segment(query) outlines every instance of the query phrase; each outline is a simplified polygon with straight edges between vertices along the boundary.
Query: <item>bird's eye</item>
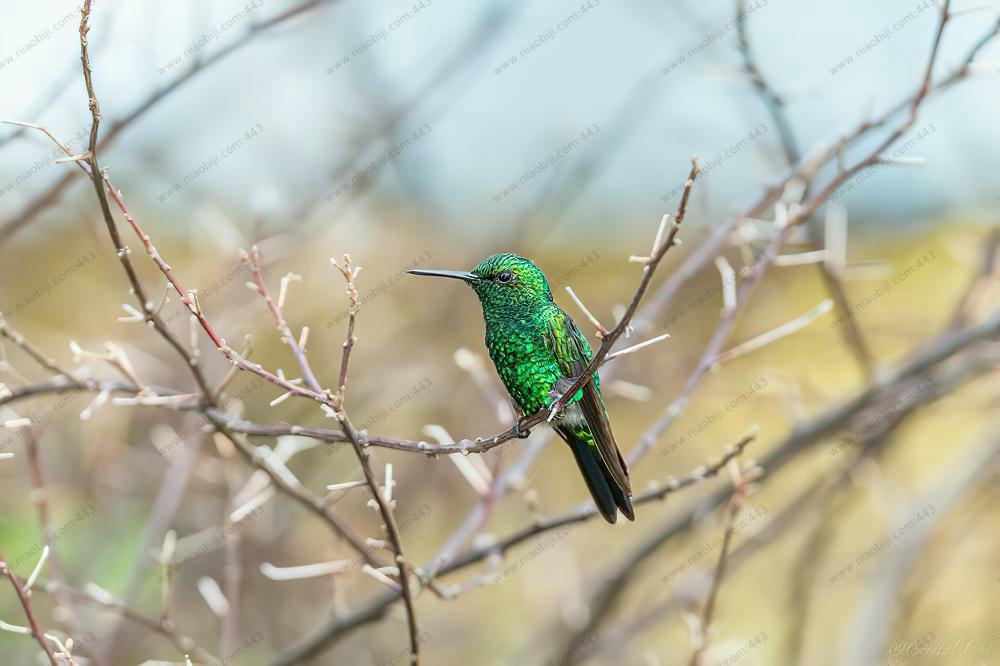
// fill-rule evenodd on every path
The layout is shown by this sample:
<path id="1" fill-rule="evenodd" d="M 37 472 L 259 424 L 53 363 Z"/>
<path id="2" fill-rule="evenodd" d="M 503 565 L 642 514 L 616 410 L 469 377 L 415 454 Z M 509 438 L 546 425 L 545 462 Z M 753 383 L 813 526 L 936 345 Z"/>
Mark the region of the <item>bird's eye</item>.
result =
<path id="1" fill-rule="evenodd" d="M 510 271 L 504 271 L 499 273 L 496 278 L 498 282 L 507 283 L 511 281 L 513 277 L 513 273 Z"/>

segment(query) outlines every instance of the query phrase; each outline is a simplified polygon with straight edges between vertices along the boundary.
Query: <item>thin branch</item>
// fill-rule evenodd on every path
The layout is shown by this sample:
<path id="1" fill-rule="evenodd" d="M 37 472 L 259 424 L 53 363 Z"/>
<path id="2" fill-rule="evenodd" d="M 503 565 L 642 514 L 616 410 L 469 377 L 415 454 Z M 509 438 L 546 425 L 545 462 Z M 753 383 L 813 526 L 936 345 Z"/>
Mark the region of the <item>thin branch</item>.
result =
<path id="1" fill-rule="evenodd" d="M 801 156 L 791 124 L 788 119 L 784 99 L 776 93 L 759 68 L 752 54 L 746 28 L 746 0 L 736 0 L 737 27 L 738 41 L 746 73 L 776 126 L 788 166 L 792 167 L 801 161 Z M 873 372 L 874 357 L 854 317 L 841 279 L 825 262 L 819 262 L 818 267 L 822 278 L 838 310 L 844 314 L 846 327 L 840 328 L 849 348 L 868 377 Z M 821 230 L 815 220 L 809 220 L 808 229 L 813 245 L 820 246 L 822 239 Z"/>
<path id="2" fill-rule="evenodd" d="M 685 216 L 692 187 L 700 171 L 696 159 L 692 157 L 692 165 L 684 186 L 682 197 L 672 225 L 664 240 L 644 264 L 643 275 L 632 299 L 618 323 L 607 335 L 603 336 L 600 347 L 579 377 L 547 408 L 549 414 L 545 415 L 545 409 L 526 419 L 521 425 L 522 430 L 546 418 L 551 419 L 583 385 L 592 380 L 593 375 L 601 365 L 615 343 L 629 328 L 633 316 L 652 279 L 654 272 L 669 249 L 680 243 L 677 236 Z M 662 235 L 658 231 L 657 238 Z"/>
<path id="3" fill-rule="evenodd" d="M 268 305 L 283 340 L 291 349 L 302 370 L 306 383 L 313 392 L 322 397 L 320 401 L 328 414 L 336 418 L 340 424 L 344 434 L 353 447 L 372 495 L 382 517 L 389 540 L 395 553 L 395 560 L 399 571 L 400 587 L 406 609 L 410 636 L 411 666 L 419 665 L 419 632 L 407 565 L 398 530 L 387 493 L 382 492 L 372 471 L 368 455 L 364 449 L 363 442 L 344 409 L 344 399 L 346 391 L 346 379 L 351 351 L 356 339 L 354 333 L 356 317 L 359 310 L 357 289 L 354 280 L 361 268 L 353 268 L 349 255 L 343 255 L 343 265 L 333 262 L 344 277 L 350 306 L 350 312 L 347 332 L 343 348 L 337 392 L 332 399 L 319 383 L 311 368 L 304 352 L 288 327 L 281 309 L 282 297 L 277 303 L 270 297 L 260 271 L 260 252 L 255 248 L 246 260 L 250 262 L 258 292 Z"/>
<path id="4" fill-rule="evenodd" d="M 133 292 L 149 322 L 156 330 L 187 362 L 196 382 L 204 393 L 209 394 L 209 388 L 200 369 L 185 348 L 169 331 L 158 316 L 154 315 L 152 302 L 148 299 L 136 273 L 130 258 L 131 252 L 122 242 L 105 192 L 104 181 L 97 159 L 97 139 L 101 118 L 101 113 L 99 103 L 94 92 L 88 47 L 89 20 L 91 8 L 91 0 L 85 0 L 81 12 L 81 20 L 79 29 L 81 50 L 81 61 L 92 120 L 89 141 L 88 157 L 89 173 L 100 204 L 102 215 L 118 257 L 127 276 Z M 69 149 L 64 146 L 64 150 L 71 155 Z M 125 206 L 117 197 L 120 206 Z"/>
<path id="5" fill-rule="evenodd" d="M 791 166 L 800 160 L 800 154 L 794 134 L 785 112 L 785 100 L 771 86 L 764 76 L 752 55 L 746 28 L 746 19 L 747 13 L 746 0 L 736 0 L 736 24 L 739 49 L 743 59 L 743 69 L 754 88 L 764 103 L 778 130 L 782 146 L 784 150 L 787 163 Z"/>
<path id="6" fill-rule="evenodd" d="M 342 404 L 345 398 L 347 370 L 351 352 L 356 340 L 354 333 L 356 318 L 359 311 L 358 294 L 354 284 L 354 279 L 360 268 L 356 270 L 352 268 L 351 260 L 349 254 L 343 254 L 343 267 L 331 258 L 331 261 L 343 275 L 347 286 L 347 293 L 350 305 L 347 332 L 342 348 L 342 355 L 337 386 L 336 402 Z"/>
<path id="7" fill-rule="evenodd" d="M 312 390 L 318 393 L 324 393 L 307 360 L 304 351 L 292 333 L 285 319 L 281 308 L 284 300 L 285 288 L 282 289 L 282 298 L 279 298 L 279 303 L 275 303 L 267 289 L 261 271 L 261 254 L 258 247 L 254 246 L 249 254 L 242 259 L 249 265 L 259 294 L 265 301 L 275 320 L 282 341 L 287 344 L 295 356 L 302 371 L 305 382 Z"/>
<path id="8" fill-rule="evenodd" d="M 295 479 L 293 483 L 271 464 L 267 457 L 261 456 L 257 449 L 224 424 L 213 421 L 216 428 L 232 442 L 244 457 L 257 468 L 265 472 L 272 483 L 283 493 L 293 499 L 326 522 L 336 533 L 346 540 L 365 561 L 373 566 L 381 566 L 381 562 L 373 555 L 371 550 L 357 533 L 333 514 L 325 499 L 310 491 Z"/>
<path id="9" fill-rule="evenodd" d="M 361 463 L 362 470 L 384 522 L 389 540 L 395 553 L 395 560 L 399 570 L 399 582 L 406 611 L 410 642 L 410 666 L 419 666 L 420 636 L 411 586 L 409 566 L 404 554 L 398 528 L 389 502 L 379 486 L 372 472 L 367 453 L 363 450 L 360 438 L 343 409 L 341 409 L 336 412 L 336 417 L 350 440 Z"/>
<path id="10" fill-rule="evenodd" d="M 695 637 L 697 642 L 690 661 L 690 666 L 701 666 L 704 653 L 709 645 L 709 639 L 718 592 L 725 572 L 727 560 L 733 535 L 735 531 L 736 520 L 741 510 L 747 495 L 747 488 L 751 480 L 738 467 L 735 461 L 731 467 L 736 467 L 734 483 L 734 489 L 727 506 L 723 538 L 718 559 L 714 570 L 708 595 L 700 616 L 700 633 Z"/>
<path id="11" fill-rule="evenodd" d="M 111 598 L 109 594 L 96 594 L 71 587 L 55 581 L 44 580 L 39 582 L 39 589 L 52 594 L 63 593 L 82 602 L 96 606 L 112 612 L 129 621 L 144 627 L 162 636 L 175 646 L 181 654 L 190 654 L 199 660 L 209 663 L 217 663 L 218 659 L 201 647 L 190 637 L 178 631 L 173 621 L 169 619 L 155 619 L 137 612 Z"/>
<path id="12" fill-rule="evenodd" d="M 219 648 L 221 653 L 225 655 L 232 654 L 237 638 L 241 616 L 241 588 L 243 577 L 243 570 L 241 559 L 242 536 L 233 519 L 233 512 L 238 508 L 235 502 L 240 486 L 237 460 L 230 439 L 222 437 L 215 437 L 216 446 L 225 464 L 227 495 L 223 518 L 224 552 L 223 579 L 224 595 L 228 603 L 228 611 L 222 619 Z"/>
<path id="13" fill-rule="evenodd" d="M 580 626 L 573 629 L 570 636 L 563 643 L 553 663 L 566 664 L 572 663 L 578 646 L 586 636 L 592 635 L 603 618 L 617 603 L 629 580 L 636 574 L 641 563 L 660 547 L 661 542 L 656 539 L 644 539 L 613 568 L 613 571 L 602 579 L 590 599 L 588 620 Z M 696 469 L 688 478 L 693 478 L 695 483 L 703 477 L 702 472 L 710 471 L 712 476 L 718 474 L 722 469 L 739 465 L 738 456 L 742 453 L 745 446 L 756 437 L 756 428 L 733 447 L 727 447 L 725 461 L 716 461 L 707 467 Z M 708 605 L 709 619 L 711 609 Z M 727 536 L 730 531 L 727 526 Z"/>
<path id="14" fill-rule="evenodd" d="M 20 348 L 37 363 L 57 376 L 63 376 L 73 383 L 77 383 L 77 381 L 71 374 L 60 367 L 55 360 L 45 354 L 32 344 L 19 332 L 11 328 L 0 315 L 0 337 L 4 337 Z"/>
<path id="15" fill-rule="evenodd" d="M 420 637 L 407 562 L 404 553 L 398 527 L 396 523 L 388 493 L 382 491 L 372 471 L 368 454 L 364 450 L 362 441 L 344 409 L 344 399 L 346 391 L 346 378 L 351 350 L 355 342 L 354 329 L 358 306 L 358 294 L 354 281 L 357 271 L 352 268 L 349 255 L 345 254 L 343 266 L 336 264 L 344 276 L 350 305 L 349 323 L 343 348 L 337 393 L 332 402 L 333 413 L 353 447 L 372 495 L 384 522 L 386 532 L 395 554 L 395 561 L 398 568 L 400 589 L 406 611 L 410 643 L 410 666 L 418 666 L 420 661 Z M 301 362 L 306 363 L 304 355 Z"/>
<path id="16" fill-rule="evenodd" d="M 147 253 L 167 279 L 170 285 L 215 345 L 235 367 L 253 373 L 295 395 L 322 402 L 325 396 L 312 390 L 305 389 L 251 362 L 226 344 L 205 317 L 193 291 L 185 288 L 173 272 L 172 267 L 162 258 L 150 238 L 127 209 L 121 192 L 102 174 L 103 184 L 133 230 L 140 239 Z M 89 169 L 77 162 L 94 179 L 105 221 L 108 226 L 117 254 L 125 269 L 134 292 L 139 300 L 146 322 L 153 326 L 162 337 L 184 357 L 203 391 L 210 397 L 218 393 L 205 391 L 204 379 L 198 367 L 196 356 L 187 350 L 166 328 L 159 316 L 160 307 L 154 308 L 152 301 L 148 300 L 137 278 L 130 259 L 131 250 L 123 245 L 111 214 L 104 189 L 93 176 L 96 157 L 91 151 L 88 155 Z M 43 126 L 27 125 L 44 132 L 69 155 L 71 151 Z M 99 123 L 99 109 L 94 119 Z M 85 41 L 81 48 L 85 54 Z"/>
<path id="17" fill-rule="evenodd" d="M 731 360 L 748 354 L 796 332 L 807 326 L 819 317 L 830 311 L 833 304 L 831 300 L 827 299 L 804 314 L 775 328 L 720 353 L 715 360 L 715 365 L 717 366 Z"/>
<path id="18" fill-rule="evenodd" d="M 605 363 L 625 355 L 630 354 L 657 343 L 671 338 L 670 333 L 664 333 L 626 348 L 611 353 L 606 356 L 604 360 Z"/>
<path id="19" fill-rule="evenodd" d="M 30 625 L 32 635 L 36 640 L 48 658 L 52 666 L 58 666 L 56 658 L 48 644 L 39 626 L 32 609 L 30 601 L 29 593 L 10 568 L 2 553 L 0 553 L 0 573 L 8 578 L 16 593 Z"/>
<path id="20" fill-rule="evenodd" d="M 26 450 L 32 488 L 31 498 L 35 506 L 45 543 L 43 554 L 25 585 L 26 591 L 30 590 L 41 569 L 45 553 L 51 560 L 50 568 L 54 579 L 61 581 L 65 578 L 60 560 L 56 552 L 55 543 L 56 539 L 52 528 L 49 503 L 49 491 L 45 483 L 40 457 L 39 441 L 30 427 L 26 432 L 27 443 Z M 66 619 L 65 624 L 77 634 L 82 633 L 82 629 L 75 611 L 64 595 L 55 595 L 55 601 L 58 608 Z"/>
<path id="21" fill-rule="evenodd" d="M 286 435 L 303 436 L 331 443 L 350 443 L 347 435 L 340 430 L 317 428 L 285 423 L 273 424 L 261 424 L 234 418 L 219 408 L 204 405 L 198 400 L 171 389 L 155 388 L 152 394 L 135 403 L 145 405 L 200 412 L 214 425 L 225 427 L 232 432 L 263 437 L 276 437 Z M 514 427 L 492 436 L 461 440 L 453 444 L 439 445 L 420 440 L 411 440 L 357 433 L 364 448 L 372 446 L 432 456 L 460 453 L 482 453 L 518 437 Z M 88 378 L 74 384 L 61 379 L 18 387 L 8 388 L 6 393 L 0 395 L 0 405 L 19 402 L 33 397 L 74 392 L 118 393 L 136 397 L 142 389 L 133 383 L 114 380 L 98 380 Z"/>
<path id="22" fill-rule="evenodd" d="M 608 332 L 607 328 L 602 324 L 598 318 L 591 313 L 591 312 L 573 290 L 572 287 L 567 285 L 565 289 L 579 309 L 595 327 L 599 338 L 603 338 Z"/>

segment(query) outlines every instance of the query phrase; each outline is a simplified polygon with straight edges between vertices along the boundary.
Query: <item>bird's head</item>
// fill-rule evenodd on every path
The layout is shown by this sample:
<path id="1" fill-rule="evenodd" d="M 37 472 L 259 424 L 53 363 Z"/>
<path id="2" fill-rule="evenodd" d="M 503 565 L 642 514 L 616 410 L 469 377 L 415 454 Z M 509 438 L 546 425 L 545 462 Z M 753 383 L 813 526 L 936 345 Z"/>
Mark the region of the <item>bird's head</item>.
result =
<path id="1" fill-rule="evenodd" d="M 552 301 L 552 293 L 544 273 L 531 260 L 509 253 L 492 255 L 479 263 L 471 272 L 459 271 L 417 269 L 409 270 L 410 274 L 446 277 L 460 279 L 466 282 L 476 291 L 485 311 L 544 304 Z"/>

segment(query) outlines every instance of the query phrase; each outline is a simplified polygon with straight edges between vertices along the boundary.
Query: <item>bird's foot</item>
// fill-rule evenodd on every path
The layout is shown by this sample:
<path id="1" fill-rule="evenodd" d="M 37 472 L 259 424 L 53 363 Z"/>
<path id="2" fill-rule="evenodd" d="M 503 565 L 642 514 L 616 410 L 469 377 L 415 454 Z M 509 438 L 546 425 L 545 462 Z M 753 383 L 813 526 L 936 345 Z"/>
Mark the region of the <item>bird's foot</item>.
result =
<path id="1" fill-rule="evenodd" d="M 516 437 L 523 439 L 528 437 L 530 433 L 530 428 L 524 428 L 522 425 L 524 415 L 515 401 L 511 398 L 510 403 L 513 414 L 515 418 L 515 422 L 513 426 L 513 430 Z"/>

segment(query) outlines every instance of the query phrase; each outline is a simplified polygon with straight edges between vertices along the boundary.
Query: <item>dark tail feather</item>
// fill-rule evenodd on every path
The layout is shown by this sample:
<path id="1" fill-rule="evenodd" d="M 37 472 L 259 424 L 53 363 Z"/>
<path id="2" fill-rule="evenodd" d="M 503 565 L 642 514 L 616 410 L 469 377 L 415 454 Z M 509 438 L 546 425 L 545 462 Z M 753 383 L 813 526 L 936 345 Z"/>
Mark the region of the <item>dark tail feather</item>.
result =
<path id="1" fill-rule="evenodd" d="M 611 482 L 610 485 L 616 503 L 618 507 L 629 521 L 634 521 L 635 519 L 634 509 L 630 497 L 625 494 L 615 483 Z"/>
<path id="2" fill-rule="evenodd" d="M 560 429 L 560 433 L 570 446 L 582 475 L 598 509 L 604 518 L 610 523 L 615 523 L 617 518 L 617 509 L 621 509 L 622 513 L 630 520 L 634 520 L 634 511 L 630 500 L 613 480 L 596 450 L 587 443 L 574 437 L 572 433 Z"/>

